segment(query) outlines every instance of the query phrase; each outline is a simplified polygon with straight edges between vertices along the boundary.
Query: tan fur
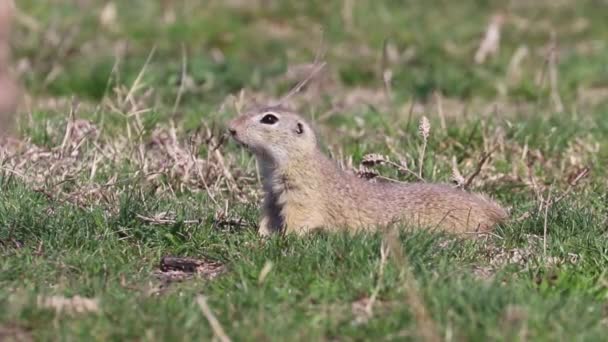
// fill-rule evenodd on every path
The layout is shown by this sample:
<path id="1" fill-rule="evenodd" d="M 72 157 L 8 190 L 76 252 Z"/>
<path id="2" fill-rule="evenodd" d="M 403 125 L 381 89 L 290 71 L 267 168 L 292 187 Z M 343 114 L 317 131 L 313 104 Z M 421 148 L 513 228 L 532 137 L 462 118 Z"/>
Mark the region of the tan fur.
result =
<path id="1" fill-rule="evenodd" d="M 283 230 L 302 234 L 315 229 L 328 229 L 373 230 L 392 223 L 399 223 L 415 227 L 443 230 L 458 233 L 488 231 L 497 223 L 507 218 L 507 213 L 495 202 L 484 196 L 457 189 L 447 185 L 420 183 L 409 184 L 389 183 L 372 183 L 342 170 L 319 150 L 313 130 L 299 115 L 279 107 L 261 107 L 249 111 L 231 122 L 229 126 L 230 132 L 236 140 L 250 149 L 257 157 L 261 170 L 265 195 L 263 214 L 259 230 L 260 234 L 266 235 Z M 278 122 L 271 125 L 259 122 L 268 113 L 278 117 Z M 303 127 L 303 132 L 298 131 L 298 127 Z"/>

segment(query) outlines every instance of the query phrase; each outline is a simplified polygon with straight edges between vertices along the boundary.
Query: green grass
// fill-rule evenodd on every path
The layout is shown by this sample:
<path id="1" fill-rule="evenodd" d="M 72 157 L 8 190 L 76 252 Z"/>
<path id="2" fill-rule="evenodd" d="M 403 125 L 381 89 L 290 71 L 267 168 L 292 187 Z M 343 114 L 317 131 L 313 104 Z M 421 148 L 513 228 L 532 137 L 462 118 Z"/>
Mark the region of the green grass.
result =
<path id="1" fill-rule="evenodd" d="M 171 5 L 178 20 L 165 22 L 159 3 L 150 1 L 116 2 L 118 14 L 110 26 L 100 25 L 99 14 L 106 1 L 22 1 L 18 5 L 38 29 L 20 20 L 13 41 L 15 60 L 21 60 L 21 79 L 31 99 L 19 119 L 17 136 L 33 154 L 52 150 L 54 157 L 20 155 L 0 161 L 0 339 L 18 331 L 36 340 L 208 340 L 215 334 L 195 299 L 202 293 L 228 336 L 234 340 L 419 340 L 423 323 L 409 299 L 408 284 L 415 283 L 438 336 L 446 340 L 601 340 L 608 332 L 608 124 L 608 102 L 598 94 L 608 85 L 605 4 L 594 0 L 562 5 L 549 1 L 504 3 L 491 1 L 353 1 L 352 20 L 344 12 L 345 1 L 267 1 L 267 8 L 252 4 L 228 5 L 221 1 L 178 1 Z M 464 176 L 472 174 L 485 150 L 498 147 L 473 184 L 475 190 L 487 192 L 512 209 L 513 220 L 498 228 L 492 237 L 465 240 L 442 234 L 403 228 L 398 239 L 413 272 L 404 271 L 404 262 L 381 262 L 382 234 L 316 234 L 305 237 L 285 236 L 262 240 L 255 233 L 259 212 L 256 173 L 251 156 L 230 142 L 216 146 L 224 124 L 234 114 L 228 98 L 243 89 L 252 94 L 278 97 L 299 80 L 282 77 L 290 66 L 311 62 L 319 48 L 319 27 L 323 27 L 327 62 L 325 87 L 315 95 L 314 87 L 295 99 L 301 111 L 313 117 L 326 149 L 356 168 L 366 153 L 382 153 L 394 160 L 403 158 L 417 171 L 421 140 L 417 130 L 422 114 L 431 120 L 431 133 L 423 169 L 426 180 L 449 182 L 453 158 Z M 223 263 L 226 271 L 215 279 L 198 277 L 180 282 L 165 282 L 155 275 L 164 255 L 205 258 Z M 479 66 L 472 58 L 492 12 L 509 10 L 498 55 Z M 66 153 L 60 154 L 72 96 L 82 104 L 75 116 L 96 126 L 99 136 L 86 138 L 78 149 L 69 139 Z M 564 104 L 564 112 L 555 111 L 548 82 L 540 86 L 535 79 L 545 71 L 545 49 L 555 31 L 559 53 L 557 90 Z M 99 309 L 89 313 L 56 312 L 38 304 L 39 298 L 54 296 L 97 298 Z M 204 176 L 183 173 L 185 159 L 174 159 L 158 141 L 175 125 L 178 150 L 199 159 Z M 390 104 L 383 93 L 381 55 L 385 42 L 407 57 L 388 63 L 393 75 Z M 507 74 L 513 53 L 524 44 L 530 52 L 520 66 L 520 79 L 509 83 Z M 143 219 L 165 212 L 173 213 L 175 220 L 159 225 Z M 381 167 L 383 176 L 412 181 L 416 179 L 389 167 Z M 377 291 L 377 296 L 369 318 L 356 309 Z M 447 125 L 442 129 L 434 92 L 441 92 Z M 564 196 L 560 201 L 539 212 L 542 198 Z M 567 183 L 586 166 L 590 174 L 572 187 Z M 347 98 L 361 89 L 367 91 L 360 101 Z M 229 220 L 240 220 L 242 227 L 229 227 Z M 410 99 L 419 104 L 410 116 Z M 546 255 L 542 244 L 547 225 Z M 130 91 L 132 102 L 124 101 Z"/>

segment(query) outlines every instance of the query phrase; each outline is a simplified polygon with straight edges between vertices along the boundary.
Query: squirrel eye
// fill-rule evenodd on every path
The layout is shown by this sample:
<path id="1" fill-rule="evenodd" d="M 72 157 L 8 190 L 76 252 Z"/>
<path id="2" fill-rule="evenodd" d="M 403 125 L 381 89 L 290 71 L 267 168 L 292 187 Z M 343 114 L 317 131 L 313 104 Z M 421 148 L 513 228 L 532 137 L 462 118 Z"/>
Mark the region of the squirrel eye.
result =
<path id="1" fill-rule="evenodd" d="M 271 114 L 266 114 L 261 120 L 260 122 L 264 124 L 275 124 L 279 120 L 275 115 Z"/>

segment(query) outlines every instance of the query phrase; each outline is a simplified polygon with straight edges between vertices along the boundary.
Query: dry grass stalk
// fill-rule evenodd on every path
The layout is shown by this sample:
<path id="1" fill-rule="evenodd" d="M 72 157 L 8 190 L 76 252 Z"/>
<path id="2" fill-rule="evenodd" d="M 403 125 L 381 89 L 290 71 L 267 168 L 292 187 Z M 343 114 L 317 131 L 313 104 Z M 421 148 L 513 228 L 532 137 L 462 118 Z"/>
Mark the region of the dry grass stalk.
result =
<path id="1" fill-rule="evenodd" d="M 399 182 L 382 176 L 376 171 L 369 168 L 380 165 L 387 165 L 391 166 L 395 168 L 400 172 L 404 174 L 408 174 L 413 176 L 417 178 L 421 183 L 426 181 L 416 173 L 408 168 L 407 162 L 405 159 L 401 159 L 398 164 L 392 161 L 389 156 L 374 153 L 363 156 L 361 163 L 361 165 L 357 171 L 357 173 L 360 177 L 368 179 L 379 177 L 387 179 L 392 181 Z"/>
<path id="2" fill-rule="evenodd" d="M 579 183 L 579 182 L 589 176 L 590 172 L 590 168 L 586 166 L 584 166 L 575 173 L 568 178 L 568 186 L 567 188 L 562 195 L 556 198 L 553 202 L 553 204 L 557 203 L 570 194 L 574 187 L 575 188 Z"/>
<path id="3" fill-rule="evenodd" d="M 177 110 L 180 104 L 183 93 L 186 87 L 186 83 L 188 79 L 187 70 L 187 63 L 188 65 L 186 47 L 182 43 L 182 61 L 180 81 L 179 89 L 178 90 L 171 114 L 176 116 Z"/>
<path id="4" fill-rule="evenodd" d="M 548 66 L 549 80 L 552 103 L 556 112 L 561 113 L 565 110 L 559 93 L 558 76 L 558 52 L 557 41 L 555 32 L 552 32 L 547 64 Z"/>
<path id="5" fill-rule="evenodd" d="M 547 252 L 547 232 L 548 226 L 547 228 L 548 222 L 548 212 L 551 205 L 552 205 L 551 200 L 552 195 L 552 191 L 550 189 L 548 196 L 546 200 L 544 213 L 543 234 L 543 254 L 546 258 Z"/>
<path id="6" fill-rule="evenodd" d="M 62 296 L 52 296 L 48 297 L 38 296 L 37 302 L 39 307 L 54 309 L 58 313 L 66 312 L 69 313 L 94 313 L 99 312 L 99 300 L 75 296 L 71 298 L 67 298 Z"/>
<path id="7" fill-rule="evenodd" d="M 387 244 L 383 241 L 380 247 L 380 262 L 378 266 L 378 280 L 376 286 L 373 291 L 369 299 L 366 304 L 365 309 L 366 314 L 370 317 L 373 315 L 373 305 L 375 304 L 378 295 L 382 286 L 383 279 L 385 266 L 386 266 L 389 254 L 389 250 Z"/>
<path id="8" fill-rule="evenodd" d="M 438 115 L 440 119 L 440 123 L 442 131 L 446 131 L 447 130 L 447 126 L 445 116 L 443 105 L 442 96 L 440 92 L 435 90 L 434 94 L 434 98 L 435 97 Z"/>
<path id="9" fill-rule="evenodd" d="M 323 32 L 321 32 L 321 36 L 319 46 L 313 63 L 313 67 L 308 75 L 291 89 L 288 93 L 281 97 L 277 104 L 282 105 L 286 104 L 293 96 L 300 92 L 303 87 L 305 86 L 325 67 L 326 63 L 321 61 L 323 57 Z"/>
<path id="10" fill-rule="evenodd" d="M 494 152 L 499 147 L 497 146 L 491 149 L 491 150 L 484 154 L 477 164 L 476 168 L 473 173 L 469 176 L 463 185 L 463 189 L 468 189 L 472 183 L 475 178 L 479 175 L 483 167 L 487 161 Z"/>
<path id="11" fill-rule="evenodd" d="M 258 284 L 263 284 L 266 278 L 267 278 L 271 271 L 273 267 L 273 263 L 270 261 L 266 261 L 261 271 L 260 272 L 258 279 Z"/>
<path id="12" fill-rule="evenodd" d="M 422 340 L 429 342 L 437 342 L 441 341 L 438 329 L 425 304 L 421 294 L 407 257 L 403 251 L 399 238 L 399 230 L 395 227 L 388 227 L 384 235 L 384 240 L 395 264 L 400 270 L 404 278 L 403 284 L 406 295 L 406 301 L 412 312 L 414 318 L 417 324 L 417 333 Z"/>
<path id="13" fill-rule="evenodd" d="M 486 29 L 484 37 L 481 42 L 478 49 L 475 54 L 474 59 L 475 63 L 479 64 L 483 64 L 489 56 L 497 54 L 499 50 L 502 24 L 503 26 L 505 19 L 505 15 L 500 13 L 493 15 Z"/>
<path id="14" fill-rule="evenodd" d="M 101 10 L 99 14 L 99 21 L 102 27 L 108 30 L 112 31 L 116 31 L 117 21 L 117 9 L 116 4 L 112 1 L 108 1 L 105 5 Z"/>
<path id="15" fill-rule="evenodd" d="M 382 62 L 381 67 L 382 77 L 384 88 L 386 99 L 388 102 L 392 102 L 392 84 L 391 86 L 392 81 L 393 73 L 389 66 L 389 52 L 388 50 L 390 45 L 388 40 L 385 40 L 383 45 L 382 56 Z"/>
<path id="16" fill-rule="evenodd" d="M 419 132 L 423 140 L 423 144 L 421 150 L 419 162 L 419 169 L 418 176 L 421 180 L 423 177 L 423 173 L 424 159 L 431 127 L 430 123 L 427 117 L 423 116 L 420 121 L 419 128 Z"/>
<path id="17" fill-rule="evenodd" d="M 257 199 L 257 192 L 243 192 L 237 184 L 250 181 L 232 168 L 233 160 L 224 158 L 220 148 L 224 140 L 212 129 L 204 125 L 187 139 L 181 138 L 179 128 L 158 128 L 145 138 L 142 126 L 136 128 L 139 132 L 137 138 L 119 135 L 108 137 L 90 121 L 76 118 L 77 103 L 73 102 L 64 129 L 52 124 L 46 127 L 46 133 L 51 142 L 60 141 L 53 147 L 38 146 L 29 141 L 5 140 L 0 145 L 2 160 L 0 172 L 12 177 L 17 177 L 53 200 L 72 203 L 83 208 L 96 204 L 107 205 L 111 213 L 116 209 L 115 204 L 121 193 L 127 190 L 132 183 L 143 181 L 157 190 L 158 195 L 167 196 L 178 190 L 206 191 L 210 199 L 216 203 L 216 197 L 227 194 L 243 202 Z M 197 146 L 207 146 L 207 156 L 199 159 Z M 125 165 L 130 165 L 132 172 L 119 177 L 118 171 Z M 156 217 L 143 217 L 150 222 L 162 223 Z"/>
<path id="18" fill-rule="evenodd" d="M 464 186 L 466 182 L 465 178 L 463 177 L 458 168 L 456 157 L 452 157 L 452 174 L 451 178 L 456 184 L 458 188 L 464 188 Z"/>
<path id="19" fill-rule="evenodd" d="M 540 204 L 539 211 L 542 211 L 542 207 L 543 201 L 541 190 L 538 184 L 534 175 L 534 171 L 532 167 L 534 162 L 527 160 L 529 152 L 527 142 L 523 149 L 522 154 L 522 159 L 524 160 L 526 167 L 527 178 L 528 182 L 527 184 L 531 187 L 535 194 L 537 200 Z"/>
<path id="20" fill-rule="evenodd" d="M 215 337 L 219 339 L 222 342 L 230 342 L 231 340 L 225 332 L 222 326 L 208 305 L 206 297 L 200 295 L 196 297 L 196 301 L 200 308 L 210 325 L 214 333 Z"/>
<path id="21" fill-rule="evenodd" d="M 162 19 L 165 24 L 173 24 L 176 20 L 177 16 L 175 10 L 176 5 L 176 1 L 174 0 L 162 0 L 161 3 L 162 10 L 163 15 Z"/>
<path id="22" fill-rule="evenodd" d="M 522 72 L 521 65 L 523 61 L 529 54 L 529 50 L 527 46 L 523 45 L 517 48 L 510 60 L 507 71 L 507 79 L 509 83 L 513 84 L 517 82 L 521 79 Z"/>
<path id="23" fill-rule="evenodd" d="M 140 214 L 136 214 L 137 217 L 143 221 L 151 224 L 158 225 L 173 224 L 177 223 L 188 224 L 201 224 L 201 219 L 193 220 L 185 220 L 179 221 L 175 219 L 175 214 L 168 212 L 162 212 L 156 214 L 153 216 L 145 216 Z"/>

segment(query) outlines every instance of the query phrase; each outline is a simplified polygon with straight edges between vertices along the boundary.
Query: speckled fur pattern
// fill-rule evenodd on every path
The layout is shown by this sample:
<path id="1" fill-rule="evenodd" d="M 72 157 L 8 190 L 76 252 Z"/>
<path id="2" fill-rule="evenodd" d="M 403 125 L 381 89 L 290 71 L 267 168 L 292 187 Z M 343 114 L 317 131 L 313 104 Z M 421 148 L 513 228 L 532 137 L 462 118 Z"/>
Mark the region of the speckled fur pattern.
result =
<path id="1" fill-rule="evenodd" d="M 361 230 L 372 230 L 395 223 L 416 228 L 437 229 L 455 233 L 484 232 L 490 231 L 495 225 L 507 218 L 507 213 L 500 205 L 483 195 L 470 193 L 448 185 L 421 183 L 406 184 L 389 182 L 369 182 L 343 170 L 319 150 L 315 134 L 308 123 L 297 114 L 281 107 L 260 107 L 249 111 L 230 122 L 229 129 L 234 139 L 248 148 L 256 155 L 261 169 L 265 196 L 259 233 L 265 235 L 280 232 L 303 234 L 318 229 L 333 230 L 346 229 L 354 231 Z M 278 117 L 278 121 L 271 125 L 260 122 L 268 114 Z"/>

